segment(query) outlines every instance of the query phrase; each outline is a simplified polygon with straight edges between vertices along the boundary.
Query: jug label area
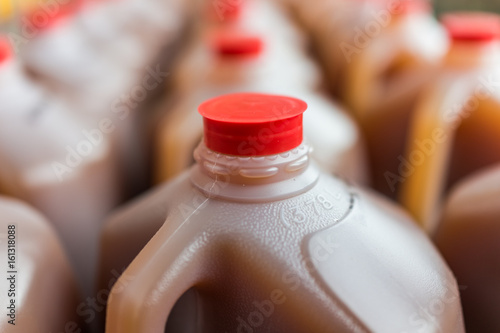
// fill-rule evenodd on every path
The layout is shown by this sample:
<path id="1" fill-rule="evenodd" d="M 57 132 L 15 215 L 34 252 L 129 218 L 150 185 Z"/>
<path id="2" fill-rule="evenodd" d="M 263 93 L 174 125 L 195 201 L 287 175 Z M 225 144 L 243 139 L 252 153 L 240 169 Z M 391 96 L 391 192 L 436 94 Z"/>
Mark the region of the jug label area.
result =
<path id="1" fill-rule="evenodd" d="M 280 220 L 285 226 L 290 227 L 293 225 L 298 225 L 307 223 L 310 218 L 315 218 L 320 217 L 325 213 L 335 208 L 336 201 L 340 200 L 343 194 L 341 192 L 335 193 L 325 189 L 323 189 L 321 193 L 304 201 L 297 205 L 290 208 L 285 206 L 282 207 L 280 211 Z M 335 221 L 336 223 L 340 221 Z"/>

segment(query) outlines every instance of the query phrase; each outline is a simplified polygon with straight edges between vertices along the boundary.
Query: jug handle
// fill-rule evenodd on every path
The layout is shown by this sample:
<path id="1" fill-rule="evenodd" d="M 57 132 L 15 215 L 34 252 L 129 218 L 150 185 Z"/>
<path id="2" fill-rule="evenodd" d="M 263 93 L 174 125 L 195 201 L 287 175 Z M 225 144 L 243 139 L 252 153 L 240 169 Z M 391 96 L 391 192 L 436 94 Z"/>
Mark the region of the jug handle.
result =
<path id="1" fill-rule="evenodd" d="M 424 152 L 423 162 L 414 165 L 411 173 L 402 184 L 399 195 L 399 202 L 408 210 L 425 232 L 431 235 L 435 232 L 438 221 L 438 207 L 445 185 L 445 181 L 447 174 L 447 166 L 449 165 L 456 126 L 460 123 L 460 112 L 453 115 L 452 122 L 445 113 L 435 111 L 443 109 L 444 97 L 433 91 L 430 96 L 426 96 L 416 109 L 406 147 L 404 157 L 410 161 L 410 154 L 423 151 L 417 143 L 426 142 L 433 142 L 434 148 L 429 152 Z"/>
<path id="2" fill-rule="evenodd" d="M 108 304 L 106 323 L 106 333 L 163 333 L 168 317 L 177 301 L 186 291 L 210 277 L 206 276 L 210 270 L 211 261 L 204 236 L 195 237 L 191 229 L 181 226 L 173 233 L 164 224 L 159 231 L 135 259 L 118 280 L 111 292 Z"/>

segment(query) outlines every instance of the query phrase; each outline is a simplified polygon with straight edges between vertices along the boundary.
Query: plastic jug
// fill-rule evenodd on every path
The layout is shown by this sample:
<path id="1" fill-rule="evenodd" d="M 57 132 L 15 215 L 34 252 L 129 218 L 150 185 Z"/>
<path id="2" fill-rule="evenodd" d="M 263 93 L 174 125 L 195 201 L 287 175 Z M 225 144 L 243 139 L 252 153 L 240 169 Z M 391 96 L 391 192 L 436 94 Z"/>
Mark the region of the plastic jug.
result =
<path id="1" fill-rule="evenodd" d="M 111 292 L 108 304 L 106 332 L 163 332 L 171 310 L 182 295 L 193 288 L 196 292 L 196 303 L 185 309 L 202 332 L 368 332 L 401 332 L 424 328 L 425 332 L 464 332 L 457 289 L 453 276 L 431 243 L 404 213 L 376 195 L 353 188 L 319 170 L 309 158 L 309 147 L 302 141 L 302 114 L 308 106 L 303 101 L 288 97 L 250 93 L 226 95 L 207 101 L 200 106 L 205 128 L 204 140 L 194 153 L 197 164 L 147 198 L 134 203 L 126 210 L 130 215 L 119 221 L 113 218 L 104 229 L 104 240 L 127 235 L 119 247 L 128 251 L 148 235 L 155 234 L 124 272 Z M 153 222 L 152 211 L 163 209 L 168 212 Z M 175 328 L 171 332 L 182 332 L 182 328 Z M 152 200 L 161 203 L 151 207 Z"/>
<path id="2" fill-rule="evenodd" d="M 468 332 L 500 332 L 500 320 L 498 316 L 498 310 L 500 306 L 500 289 L 498 285 L 500 275 L 497 269 L 498 263 L 500 224 L 500 207 L 499 203 L 500 193 L 500 168 L 498 166 L 479 172 L 459 183 L 449 195 L 435 238 L 436 244 L 455 275 L 459 284 L 463 287 L 461 294 L 465 323 Z"/>
<path id="3" fill-rule="evenodd" d="M 343 89 L 346 78 L 346 70 L 353 55 L 352 49 L 360 52 L 360 48 L 369 42 L 366 38 L 365 26 L 370 22 L 379 24 L 377 19 L 381 14 L 384 19 L 388 15 L 384 11 L 388 11 L 389 7 L 385 8 L 384 1 L 354 0 L 315 0 L 311 1 L 291 0 L 280 0 L 291 10 L 301 27 L 306 30 L 311 38 L 312 45 L 324 71 L 328 87 L 336 98 L 343 98 Z"/>
<path id="4" fill-rule="evenodd" d="M 482 13 L 458 13 L 445 16 L 443 21 L 453 41 L 438 77 L 430 84 L 420 98 L 415 109 L 407 144 L 405 156 L 400 158 L 399 173 L 391 176 L 391 182 L 401 185 L 400 199 L 402 203 L 425 229 L 431 233 L 434 229 L 438 218 L 437 213 L 443 194 L 449 186 L 473 171 L 491 164 L 500 161 L 500 136 L 497 125 L 500 120 L 500 88 L 500 20 L 498 15 Z"/>
<path id="5" fill-rule="evenodd" d="M 198 11 L 195 18 L 193 33 L 185 48 L 183 56 L 179 57 L 180 61 L 175 67 L 173 87 L 178 91 L 191 86 L 196 80 L 201 61 L 206 55 L 206 40 L 222 32 L 241 31 L 265 36 L 267 48 L 266 56 L 281 60 L 294 65 L 289 70 L 302 73 L 301 84 L 317 87 L 323 84 L 317 69 L 312 68 L 310 60 L 304 57 L 308 40 L 306 35 L 295 23 L 283 6 L 274 1 L 261 0 L 243 1 L 223 1 L 200 0 Z"/>
<path id="6" fill-rule="evenodd" d="M 159 56 L 163 48 L 171 45 L 179 38 L 185 21 L 187 1 L 172 0 L 166 1 L 144 0 L 131 0 L 117 1 L 112 0 L 103 2 L 98 2 L 81 13 L 77 18 L 77 22 L 85 35 L 96 47 L 120 63 L 126 68 L 131 68 L 143 73 L 146 66 L 160 60 Z"/>
<path id="7" fill-rule="evenodd" d="M 94 5 L 83 8 L 74 6 L 72 11 L 58 12 L 58 15 L 51 16 L 46 25 L 37 25 L 35 20 L 26 20 L 33 32 L 25 42 L 16 42 L 14 47 L 19 50 L 20 57 L 28 69 L 46 85 L 61 92 L 76 104 L 83 105 L 82 109 L 98 109 L 94 112 L 109 112 L 109 104 L 132 86 L 135 78 L 130 72 L 119 66 L 116 59 L 112 59 L 109 55 L 96 47 L 84 32 L 76 15 L 81 10 L 87 15 L 91 15 L 89 7 L 94 9 Z"/>
<path id="8" fill-rule="evenodd" d="M 155 95 L 161 86 L 167 81 L 168 69 L 163 62 L 156 59 L 162 52 L 162 46 L 172 46 L 179 33 L 183 19 L 181 9 L 177 9 L 175 1 L 165 2 L 127 0 L 86 4 L 80 12 L 67 13 L 53 18 L 50 25 L 41 30 L 39 34 L 22 48 L 22 54 L 28 68 L 68 98 L 70 104 L 75 104 L 88 120 L 87 128 L 98 128 L 100 123 L 109 119 L 113 122 L 113 132 L 107 134 L 114 143 L 121 159 L 129 194 L 135 194 L 143 189 L 147 180 L 144 151 L 145 151 L 141 125 L 146 115 L 139 114 L 138 109 Z M 140 31 L 136 25 L 144 26 Z M 170 14 L 176 19 L 169 19 Z"/>
<path id="9" fill-rule="evenodd" d="M 172 85 L 178 98 L 181 98 L 197 89 L 204 87 L 212 80 L 214 84 L 229 86 L 243 83 L 254 84 L 255 80 L 266 87 L 283 86 L 298 89 L 319 90 L 322 82 L 319 70 L 312 60 L 299 49 L 292 49 L 282 43 L 274 43 L 264 34 L 248 30 L 228 29 L 218 31 L 190 46 L 174 69 Z M 205 66 L 217 66 L 217 70 Z"/>
<path id="10" fill-rule="evenodd" d="M 158 93 L 168 80 L 172 58 L 176 55 L 177 43 L 181 36 L 185 17 L 184 1 L 174 1 L 126 0 L 124 1 L 110 1 L 90 6 L 75 19 L 76 26 L 80 29 L 84 39 L 91 41 L 91 46 L 97 50 L 97 54 L 106 54 L 108 59 L 117 63 L 119 72 L 129 74 L 130 83 L 124 86 L 125 80 L 116 85 L 116 92 L 108 95 L 108 99 L 93 109 L 103 110 L 99 117 L 113 115 L 118 126 L 115 135 L 122 161 L 129 189 L 128 194 L 132 196 L 143 191 L 149 183 L 148 149 L 147 130 L 143 124 L 148 122 L 147 105 Z"/>
<path id="11" fill-rule="evenodd" d="M 160 54 L 163 47 L 173 43 L 178 36 L 183 23 L 182 2 L 176 1 L 125 0 L 120 1 L 90 2 L 50 17 L 49 24 L 43 25 L 29 22 L 35 32 L 28 42 L 20 43 L 21 55 L 30 70 L 69 92 L 80 94 L 82 104 L 88 96 L 107 106 L 135 84 L 141 85 L 144 76 L 147 72 L 148 66 L 162 65 L 157 58 Z M 104 104 L 97 96 L 105 98 Z"/>
<path id="12" fill-rule="evenodd" d="M 425 0 L 399 0 L 399 6 L 392 10 L 386 12 L 390 15 L 379 22 L 375 21 L 378 30 L 369 30 L 369 42 L 359 52 L 352 50 L 351 62 L 347 65 L 343 96 L 348 110 L 352 111 L 362 128 L 367 144 L 374 189 L 396 199 L 396 189 L 387 179 L 387 173 L 397 173 L 400 161 L 398 157 L 404 155 L 405 143 L 408 133 L 411 114 L 420 93 L 433 78 L 448 48 L 448 37 L 445 31 L 432 16 L 429 2 Z"/>
<path id="13" fill-rule="evenodd" d="M 1 333 L 36 332 L 67 332 L 71 330 L 75 333 L 80 327 L 80 323 L 76 317 L 78 294 L 74 276 L 60 243 L 53 230 L 42 215 L 19 201 L 0 196 L 0 253 L 3 259 L 1 264 L 3 277 L 0 281 L 0 286 L 3 292 L 0 302 L 3 314 L 0 324 Z"/>
<path id="14" fill-rule="evenodd" d="M 209 69 L 205 68 L 208 62 L 213 63 L 219 54 L 213 50 L 218 50 L 226 56 L 225 63 L 229 62 L 229 57 L 241 58 L 246 55 L 251 57 L 260 47 L 263 42 L 266 51 L 260 56 L 260 63 L 255 62 L 248 62 L 249 66 L 256 63 L 253 76 L 264 75 L 265 71 L 280 69 L 280 75 L 266 77 L 270 82 L 269 87 L 279 82 L 315 90 L 322 87 L 323 82 L 318 68 L 302 47 L 305 42 L 305 36 L 297 28 L 286 14 L 270 1 L 253 0 L 242 2 L 241 14 L 231 22 L 213 27 L 207 24 L 201 26 L 180 57 L 173 73 L 172 85 L 178 94 L 182 94 L 190 92 L 201 83 L 205 85 L 206 76 Z M 259 36 L 260 42 L 252 39 L 241 38 L 241 34 Z M 231 71 L 228 67 L 225 72 Z"/>
<path id="15" fill-rule="evenodd" d="M 364 150 L 357 127 L 351 119 L 336 105 L 307 86 L 303 86 L 301 71 L 294 72 L 292 60 L 288 57 L 275 57 L 267 53 L 267 46 L 260 36 L 244 33 L 217 33 L 206 51 L 205 58 L 197 63 L 198 72 L 196 77 L 199 82 L 196 86 L 191 82 L 191 92 L 186 91 L 174 106 L 162 105 L 167 111 L 159 126 L 155 166 L 156 172 L 156 180 L 160 182 L 176 176 L 193 163 L 192 152 L 198 143 L 203 133 L 202 117 L 196 111 L 198 105 L 206 99 L 225 93 L 251 91 L 285 94 L 293 93 L 311 103 L 311 112 L 305 116 L 305 128 L 306 136 L 316 151 L 312 154 L 326 171 L 336 172 L 355 182 L 367 183 L 367 170 L 365 169 Z M 285 60 L 290 59 L 290 64 Z"/>
<path id="16" fill-rule="evenodd" d="M 305 34 L 300 30 L 284 7 L 276 1 L 257 0 L 247 1 L 219 1 L 201 0 L 205 15 L 202 15 L 198 30 L 200 36 L 206 33 L 211 33 L 216 30 L 228 28 L 255 31 L 262 33 L 267 31 L 267 36 L 275 42 L 279 42 L 292 45 L 295 47 L 305 46 L 306 38 Z"/>
<path id="17" fill-rule="evenodd" d="M 81 127 L 87 131 L 99 130 L 104 122 L 109 129 L 104 133 L 112 145 L 111 149 L 121 161 L 120 167 L 127 193 L 133 193 L 137 187 L 141 187 L 142 178 L 129 176 L 132 174 L 141 175 L 145 173 L 142 165 L 136 166 L 143 158 L 139 158 L 141 149 L 136 133 L 138 131 L 136 123 L 137 117 L 134 107 L 148 92 L 143 85 L 133 86 L 138 79 L 138 73 L 133 73 L 120 66 L 108 55 L 93 44 L 82 31 L 81 24 L 75 17 L 76 14 L 68 11 L 52 18 L 51 24 L 41 29 L 36 37 L 25 44 L 21 44 L 21 50 L 20 55 L 26 67 L 41 84 L 54 91 L 65 99 L 67 104 L 73 106 L 69 109 L 82 120 Z M 157 85 L 156 80 L 149 80 L 149 75 L 146 81 L 148 85 Z M 91 9 L 85 8 L 86 15 L 90 15 Z M 137 94 L 135 98 L 131 96 L 133 90 Z"/>
<path id="18" fill-rule="evenodd" d="M 2 162 L 0 170 L 0 192 L 20 198 L 28 202 L 45 214 L 55 226 L 70 257 L 75 266 L 78 277 L 88 292 L 94 279 L 98 237 L 101 223 L 105 215 L 120 201 L 122 194 L 117 162 L 105 133 L 109 128 L 109 123 L 103 123 L 100 129 L 87 130 L 81 127 L 82 121 L 73 116 L 69 106 L 31 80 L 23 71 L 22 67 L 10 54 L 8 42 L 2 38 L 0 45 L 0 156 Z"/>

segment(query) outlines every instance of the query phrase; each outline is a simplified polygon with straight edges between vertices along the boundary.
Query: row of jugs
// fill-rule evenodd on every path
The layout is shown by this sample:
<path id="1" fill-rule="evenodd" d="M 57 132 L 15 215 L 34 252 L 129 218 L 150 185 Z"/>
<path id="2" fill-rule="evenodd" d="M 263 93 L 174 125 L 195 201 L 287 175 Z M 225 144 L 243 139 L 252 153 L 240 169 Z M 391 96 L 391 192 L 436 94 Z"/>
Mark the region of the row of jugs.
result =
<path id="1" fill-rule="evenodd" d="M 165 83 L 168 72 L 167 64 L 155 62 L 164 47 L 172 45 L 180 35 L 184 16 L 182 3 L 126 0 L 99 3 L 75 1 L 64 7 L 57 3 L 39 7 L 23 15 L 20 28 L 5 34 L 0 43 L 1 110 L 0 115 L 0 155 L 3 162 L 0 174 L 0 188 L 2 193 L 22 199 L 42 211 L 55 226 L 79 278 L 84 294 L 91 294 L 95 273 L 100 227 L 106 214 L 139 186 L 146 174 L 137 126 L 139 106 L 155 87 Z M 139 20 L 148 21 L 148 25 L 138 24 Z"/>
<path id="2" fill-rule="evenodd" d="M 393 332 L 412 330 L 461 332 L 463 327 L 458 290 L 451 274 L 428 240 L 398 208 L 376 195 L 345 184 L 316 169 L 317 162 L 325 169 L 337 171 L 310 152 L 309 142 L 315 147 L 314 135 L 324 136 L 321 125 L 328 118 L 318 116 L 320 108 L 309 95 L 318 88 L 291 86 L 309 81 L 292 79 L 300 62 L 289 68 L 286 56 L 279 58 L 284 67 L 273 67 L 277 72 L 262 71 L 279 45 L 268 32 L 260 37 L 235 29 L 232 21 L 231 25 L 204 30 L 203 39 L 195 41 L 177 67 L 180 91 L 172 109 L 162 105 L 165 114 L 160 122 L 158 153 L 163 162 L 157 163 L 159 180 L 170 179 L 167 183 L 120 209 L 108 219 L 103 230 L 100 287 L 105 288 L 113 277 L 111 272 L 126 268 L 108 303 L 106 325 L 107 331 L 162 332 L 165 328 L 169 332 L 273 331 L 300 332 L 362 331 Z M 391 256 L 403 248 L 408 265 Z M 305 102 L 281 94 L 295 95 L 306 100 L 309 107 L 302 118 Z M 246 11 L 241 7 L 231 14 L 231 21 Z M 194 159 L 189 156 L 194 147 L 195 166 L 183 172 Z M 326 146 L 318 153 L 330 155 L 331 146 Z M 415 280 L 425 281 L 416 288 Z M 440 289 L 427 289 L 437 284 Z"/>
<path id="3" fill-rule="evenodd" d="M 303 37 L 273 3 L 255 1 L 210 8 L 173 73 L 174 92 L 160 107 L 150 122 L 156 124 L 156 179 L 170 181 L 114 213 L 103 226 L 98 290 L 108 294 L 118 275 L 126 268 L 114 289 L 108 309 L 107 327 L 109 332 L 162 332 L 167 321 L 167 331 L 181 332 L 237 330 L 241 332 L 270 331 L 403 331 L 412 329 L 459 332 L 463 330 L 459 297 L 455 280 L 429 241 L 405 214 L 375 194 L 349 186 L 327 174 L 335 172 L 357 184 L 367 184 L 361 136 L 351 118 L 321 93 L 318 70 L 301 48 Z M 63 36 L 82 26 L 64 15 L 25 47 L 41 51 L 20 52 L 22 63 L 3 51 L 5 82 L 17 82 L 11 95 L 5 88 L 5 105 L 25 111 L 15 116 L 5 111 L 6 126 L 1 155 L 8 162 L 1 188 L 6 193 L 23 199 L 42 210 L 54 223 L 73 262 L 80 262 L 77 277 L 91 282 L 95 271 L 91 262 L 103 215 L 119 201 L 122 169 L 142 157 L 126 155 L 128 134 L 106 136 L 113 122 L 103 110 L 121 92 L 131 88 L 146 71 L 137 63 L 149 64 L 161 48 L 143 43 L 150 56 L 126 52 L 142 41 L 157 42 L 148 33 L 123 41 L 112 28 L 108 35 L 84 29 L 87 40 Z M 386 161 L 411 161 L 417 149 L 427 149 L 425 163 L 415 163 L 409 175 L 401 174 L 401 165 L 379 167 L 386 185 L 402 183 L 403 202 L 426 229 L 432 231 L 437 223 L 435 203 L 445 185 L 439 178 L 446 166 L 442 156 L 451 150 L 444 139 L 457 127 L 436 127 L 428 115 L 440 100 L 457 104 L 471 88 L 453 85 L 482 66 L 491 75 L 498 39 L 496 17 L 449 16 L 444 22 L 452 41 L 448 52 L 448 38 L 420 1 L 389 8 L 390 24 L 353 58 L 348 67 L 333 63 L 345 72 L 340 96 L 366 135 L 374 173 L 374 156 L 394 156 Z M 83 57 L 71 72 L 74 56 L 57 54 L 68 41 L 76 45 L 68 49 L 91 52 L 97 47 L 117 47 Z M 112 5 L 94 7 L 96 20 L 106 27 Z M 496 108 L 491 93 L 479 103 L 488 111 Z M 371 146 L 378 138 L 391 147 L 379 153 Z M 72 181 L 55 182 L 58 170 L 62 176 L 69 166 Z M 8 105 L 9 96 L 30 96 L 16 101 L 27 105 Z M 467 130 L 489 135 L 477 121 Z M 65 72 L 57 69 L 51 58 L 68 65 Z M 79 129 L 97 123 L 102 133 Z M 388 135 L 387 123 L 396 122 L 395 136 Z M 8 140 L 31 130 L 14 146 Z M 426 94 L 421 91 L 432 82 L 439 82 Z M 497 81 L 487 76 L 477 80 L 493 84 Z M 88 165 L 102 165 L 100 174 Z M 40 154 L 30 153 L 35 141 Z M 78 115 L 70 105 L 82 105 Z M 404 257 L 391 257 L 405 248 Z M 55 55 L 44 55 L 43 50 L 57 51 Z M 409 139 L 401 128 L 411 128 Z M 388 59 L 379 53 L 391 49 Z M 463 108 L 451 114 L 461 118 Z M 320 26 L 313 36 L 321 39 Z M 460 245 L 449 254 L 461 253 Z M 140 11 L 135 3 L 131 14 Z M 435 40 L 421 37 L 431 33 Z M 483 156 L 493 157 L 485 148 Z M 196 113 L 197 104 L 206 101 Z"/>

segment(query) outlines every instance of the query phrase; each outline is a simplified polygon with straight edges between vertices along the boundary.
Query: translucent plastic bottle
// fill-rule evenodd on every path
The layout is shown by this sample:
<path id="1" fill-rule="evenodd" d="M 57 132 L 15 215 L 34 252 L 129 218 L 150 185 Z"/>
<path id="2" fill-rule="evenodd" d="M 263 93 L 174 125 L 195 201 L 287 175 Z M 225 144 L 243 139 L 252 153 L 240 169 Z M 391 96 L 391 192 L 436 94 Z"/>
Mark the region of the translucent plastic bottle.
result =
<path id="1" fill-rule="evenodd" d="M 148 77 L 156 69 L 165 65 L 159 58 L 163 49 L 173 45 L 179 35 L 184 22 L 183 2 L 175 1 L 126 0 L 122 1 L 89 1 L 64 12 L 56 11 L 57 15 L 49 16 L 48 23 L 27 22 L 34 32 L 27 43 L 20 43 L 20 54 L 27 67 L 40 78 L 71 97 L 76 104 L 87 105 L 89 109 L 98 109 L 94 112 L 109 113 L 119 99 L 126 99 L 122 96 L 138 86 L 151 91 Z"/>
<path id="2" fill-rule="evenodd" d="M 402 332 L 420 329 L 426 332 L 463 332 L 460 302 L 453 276 L 427 238 L 402 211 L 375 195 L 351 187 L 317 169 L 302 138 L 302 114 L 308 106 L 303 101 L 288 97 L 257 94 L 232 94 L 209 100 L 200 106 L 200 113 L 204 116 L 205 138 L 195 152 L 196 165 L 147 197 L 139 200 L 108 221 L 104 230 L 104 241 L 114 240 L 116 259 L 135 248 L 149 236 L 155 234 L 118 280 L 121 287 L 113 288 L 108 304 L 106 332 L 162 332 L 174 306 L 184 293 L 195 290 L 195 303 L 176 311 L 176 315 L 191 319 L 179 327 L 166 326 L 168 332 L 183 332 L 183 327 L 196 326 L 191 332 Z M 167 213 L 153 215 L 162 209 Z"/>
<path id="3" fill-rule="evenodd" d="M 306 36 L 297 26 L 292 18 L 286 10 L 276 1 L 257 0 L 253 1 L 227 1 L 223 0 L 219 1 L 201 0 L 207 8 L 208 13 L 201 22 L 199 34 L 203 35 L 204 31 L 210 33 L 215 30 L 228 28 L 255 31 L 262 33 L 266 32 L 268 38 L 277 43 L 289 44 L 294 47 L 300 47 L 304 46 Z"/>
<path id="4" fill-rule="evenodd" d="M 146 116 L 138 112 L 141 106 L 154 96 L 167 79 L 169 70 L 165 63 L 160 60 L 163 48 L 173 47 L 174 41 L 178 37 L 183 21 L 182 6 L 176 1 L 146 1 L 127 0 L 89 3 L 82 7 L 51 18 L 50 25 L 39 28 L 36 36 L 28 43 L 22 44 L 21 55 L 28 69 L 39 77 L 43 83 L 58 91 L 66 97 L 70 105 L 75 105 L 88 121 L 85 127 L 98 128 L 100 122 L 112 119 L 114 126 L 113 131 L 107 135 L 116 146 L 114 150 L 118 152 L 130 194 L 134 194 L 145 187 L 147 168 L 145 164 L 143 130 L 141 126 Z"/>
<path id="5" fill-rule="evenodd" d="M 354 55 L 350 50 L 349 46 L 363 45 L 369 42 L 366 38 L 365 26 L 370 22 L 376 23 L 381 11 L 389 9 L 384 7 L 384 1 L 356 0 L 315 0 L 311 1 L 291 0 L 282 0 L 282 2 L 290 8 L 299 23 L 311 36 L 312 45 L 315 50 L 324 70 L 329 88 L 337 98 L 343 98 L 343 89 L 346 78 L 346 70 L 350 62 L 350 58 Z M 382 14 L 383 20 L 388 14 Z"/>
<path id="6" fill-rule="evenodd" d="M 398 157 L 403 155 L 412 111 L 415 107 L 415 102 L 421 92 L 435 75 L 436 71 L 448 48 L 448 38 L 445 31 L 432 16 L 429 2 L 425 0 L 407 0 L 398 2 L 399 6 L 381 11 L 387 14 L 377 21 L 373 18 L 363 36 L 368 40 L 363 44 L 353 44 L 346 48 L 351 60 L 346 70 L 343 97 L 348 110 L 352 111 L 363 129 L 368 148 L 374 189 L 396 199 L 396 188 L 387 181 L 386 173 L 397 173 L 399 162 Z"/>
<path id="7" fill-rule="evenodd" d="M 74 24 L 79 30 L 84 39 L 90 41 L 90 47 L 95 49 L 97 55 L 104 55 L 118 69 L 119 75 L 113 79 L 120 79 L 124 73 L 128 75 L 129 81 L 123 80 L 117 84 L 115 92 L 108 95 L 108 99 L 95 108 L 103 111 L 98 117 L 114 116 L 118 128 L 114 134 L 122 160 L 121 164 L 125 170 L 126 182 L 129 188 L 128 193 L 132 196 L 143 191 L 149 183 L 148 146 L 146 123 L 149 117 L 147 104 L 154 98 L 169 79 L 171 62 L 176 53 L 185 19 L 185 1 L 126 0 L 112 1 L 98 2 L 89 7 L 75 18 Z M 108 76 L 113 76 L 112 72 L 102 79 L 104 83 Z"/>
<path id="8" fill-rule="evenodd" d="M 442 20 L 453 41 L 439 74 L 420 97 L 415 110 L 408 139 L 405 156 L 400 158 L 399 173 L 390 176 L 390 181 L 397 185 L 401 184 L 400 200 L 403 204 L 427 231 L 432 232 L 436 224 L 438 209 L 446 188 L 463 177 L 478 169 L 500 161 L 500 133 L 498 129 L 500 118 L 500 41 L 500 20 L 498 15 L 482 13 L 459 13 L 446 15 Z"/>
<path id="9" fill-rule="evenodd" d="M 78 295 L 76 283 L 66 256 L 57 236 L 43 216 L 25 204 L 19 201 L 0 196 L 0 254 L 2 258 L 1 267 L 3 274 L 0 284 L 2 295 L 0 299 L 0 305 L 2 309 L 2 319 L 0 323 L 0 332 L 5 333 L 32 332 L 75 332 L 81 327 L 76 314 Z"/>
<path id="10" fill-rule="evenodd" d="M 498 254 L 500 250 L 500 242 L 498 241 L 500 233 L 500 168 L 497 166 L 490 169 L 479 172 L 459 183 L 452 191 L 447 202 L 435 239 L 437 245 L 463 289 L 461 295 L 467 332 L 478 332 L 491 333 L 500 331 L 500 320 L 498 316 L 498 310 L 500 306 L 500 290 L 498 283 L 500 276 L 498 269 Z"/>
<path id="11" fill-rule="evenodd" d="M 33 32 L 26 43 L 18 43 L 20 57 L 27 68 L 31 72 L 46 85 L 63 93 L 73 103 L 84 106 L 80 109 L 86 109 L 101 113 L 108 112 L 112 101 L 118 98 L 130 88 L 135 78 L 132 73 L 119 66 L 117 59 L 112 59 L 108 53 L 104 52 L 94 45 L 88 34 L 85 34 L 77 15 L 92 15 L 91 5 L 83 7 L 79 6 L 63 12 L 58 11 L 57 15 L 49 16 L 48 22 L 43 25 L 34 19 L 25 21 Z"/>
<path id="12" fill-rule="evenodd" d="M 94 46 L 122 65 L 126 69 L 134 69 L 142 74 L 145 67 L 156 61 L 160 61 L 159 56 L 163 47 L 170 46 L 181 34 L 181 30 L 185 21 L 187 1 L 171 0 L 166 1 L 146 0 L 126 0 L 120 1 L 110 0 L 102 2 L 97 2 L 78 15 L 75 22 L 79 27 L 85 38 L 89 39 Z"/>
<path id="13" fill-rule="evenodd" d="M 268 86 L 288 84 L 286 85 L 316 90 L 322 87 L 323 82 L 318 68 L 302 47 L 305 37 L 293 24 L 290 18 L 275 5 L 268 1 L 257 0 L 255 1 L 242 2 L 241 14 L 226 24 L 213 27 L 207 24 L 201 25 L 200 29 L 190 42 L 180 60 L 174 67 L 172 86 L 179 95 L 190 93 L 201 84 L 206 85 L 206 79 L 209 68 L 206 68 L 208 62 L 210 66 L 218 57 L 218 52 L 214 52 L 214 49 L 225 48 L 220 51 L 226 55 L 225 62 L 229 62 L 228 56 L 233 56 L 237 60 L 246 55 L 255 55 L 255 49 L 259 49 L 260 44 L 264 44 L 265 52 L 261 53 L 258 61 L 248 61 L 246 66 L 253 66 L 252 72 L 238 74 L 241 80 L 253 80 L 257 77 L 262 81 L 266 74 L 274 74 L 267 76 Z M 247 35 L 259 36 L 260 41 L 249 40 L 241 37 Z M 221 76 L 230 74 L 231 68 L 227 68 Z M 242 66 L 236 60 L 236 66 Z"/>
<path id="14" fill-rule="evenodd" d="M 8 42 L 4 39 L 0 39 L 0 161 L 0 192 L 20 198 L 28 202 L 45 214 L 55 226 L 74 265 L 80 281 L 88 293 L 95 274 L 95 263 L 100 225 L 105 215 L 120 201 L 122 194 L 117 162 L 105 133 L 84 128 L 81 121 L 70 112 L 71 107 L 31 80 L 24 72 L 19 63 L 10 55 Z M 107 125 L 103 123 L 102 129 L 108 129 Z"/>
<path id="15" fill-rule="evenodd" d="M 51 16 L 48 24 L 38 26 L 33 18 L 33 29 L 36 33 L 29 42 L 20 44 L 20 57 L 27 69 L 41 84 L 54 91 L 65 99 L 71 109 L 82 121 L 81 128 L 90 131 L 100 128 L 102 123 L 112 123 L 112 128 L 105 135 L 112 145 L 111 149 L 121 161 L 120 166 L 122 178 L 127 193 L 134 193 L 136 188 L 143 187 L 144 165 L 135 162 L 143 160 L 137 123 L 137 113 L 133 106 L 139 103 L 131 95 L 133 91 L 143 99 L 148 93 L 143 85 L 134 86 L 134 83 L 140 82 L 138 71 L 126 70 L 125 66 L 93 42 L 90 33 L 85 33 L 83 22 L 88 23 L 84 18 L 98 16 L 97 3 L 84 6 L 75 6 L 63 13 L 53 9 L 57 15 Z M 158 85 L 155 80 L 150 80 L 149 75 L 146 79 L 147 85 Z M 101 33 L 105 34 L 106 30 L 102 29 Z M 106 3 L 100 3 L 101 8 Z"/>
<path id="16" fill-rule="evenodd" d="M 367 170 L 365 169 L 364 148 L 356 125 L 339 107 L 318 93 L 314 92 L 311 86 L 301 80 L 303 72 L 294 70 L 292 57 L 280 57 L 275 50 L 267 51 L 274 46 L 263 43 L 267 40 L 255 35 L 239 32 L 224 33 L 219 32 L 205 48 L 195 68 L 190 70 L 198 69 L 196 79 L 191 79 L 190 87 L 180 88 L 185 91 L 173 106 L 162 106 L 165 110 L 165 115 L 158 128 L 156 159 L 155 164 L 156 178 L 158 182 L 175 177 L 193 163 L 192 152 L 198 143 L 203 133 L 202 117 L 197 113 L 197 106 L 206 99 L 225 93 L 251 91 L 284 94 L 294 94 L 306 100 L 311 106 L 310 113 L 305 115 L 305 129 L 306 137 L 315 150 L 313 155 L 328 172 L 336 172 L 355 182 L 367 183 Z M 315 67 L 310 62 L 313 72 Z"/>

